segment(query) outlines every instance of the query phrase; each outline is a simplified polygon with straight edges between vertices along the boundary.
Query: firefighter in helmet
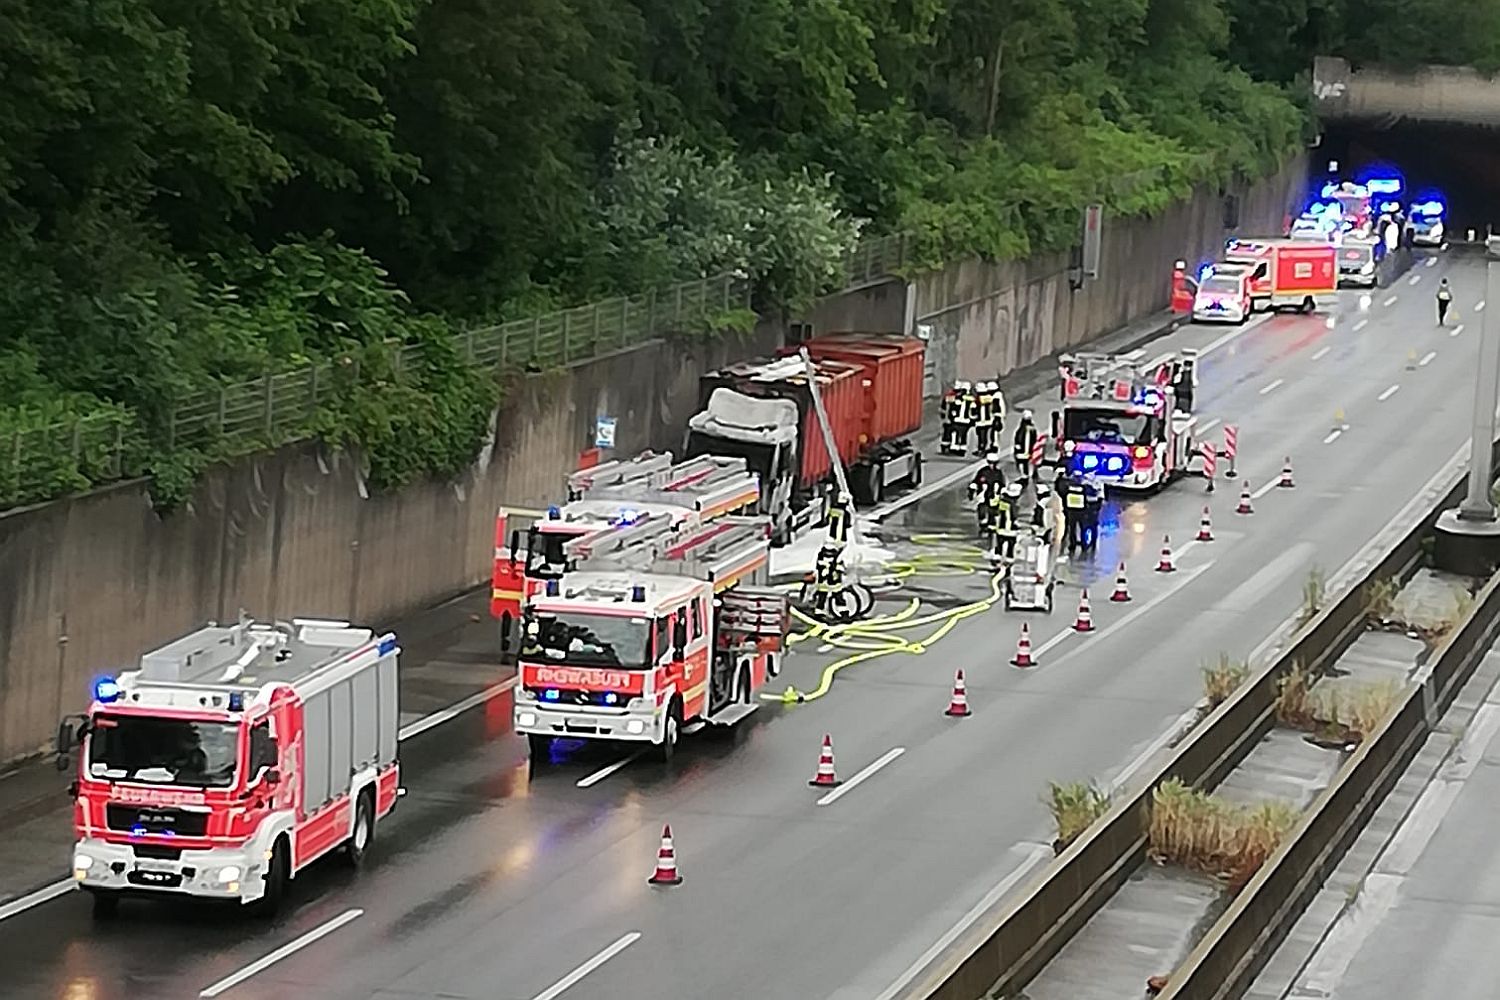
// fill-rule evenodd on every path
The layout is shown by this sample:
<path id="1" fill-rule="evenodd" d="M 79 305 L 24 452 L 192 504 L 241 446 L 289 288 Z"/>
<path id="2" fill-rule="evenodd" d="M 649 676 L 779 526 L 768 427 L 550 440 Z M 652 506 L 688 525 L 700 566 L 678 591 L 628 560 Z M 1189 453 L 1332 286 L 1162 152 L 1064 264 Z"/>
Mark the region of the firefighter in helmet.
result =
<path id="1" fill-rule="evenodd" d="M 985 455 L 990 451 L 993 444 L 996 427 L 996 384 L 988 381 L 982 381 L 975 384 L 975 415 L 974 426 L 976 438 L 975 455 Z"/>
<path id="2" fill-rule="evenodd" d="M 966 383 L 960 381 L 956 381 L 944 394 L 941 411 L 942 421 L 942 437 L 940 443 L 940 453 L 947 455 L 963 455 L 967 443 L 960 437 L 959 428 L 962 417 L 963 399 Z"/>
<path id="3" fill-rule="evenodd" d="M 1059 481 L 1063 505 L 1064 520 L 1067 537 L 1067 555 L 1072 556 L 1083 544 L 1083 533 L 1086 511 L 1086 501 L 1082 477 L 1075 471 L 1070 471 L 1067 476 Z"/>
<path id="4" fill-rule="evenodd" d="M 976 509 L 979 530 L 982 537 L 989 528 L 993 496 L 1006 487 L 1006 477 L 1001 466 L 1001 456 L 999 451 L 992 451 L 987 455 L 985 464 L 977 471 L 968 488 L 969 499 L 976 502 Z"/>
<path id="5" fill-rule="evenodd" d="M 1016 515 L 1023 489 L 1019 483 L 1013 483 L 1003 489 L 997 491 L 992 503 L 991 525 L 994 541 L 993 555 L 1007 564 L 1013 559 L 1016 541 Z"/>
<path id="6" fill-rule="evenodd" d="M 1023 410 L 1013 441 L 1013 456 L 1017 466 L 1019 479 L 1024 482 L 1029 480 L 1031 473 L 1031 460 L 1032 452 L 1038 438 L 1038 431 L 1033 421 L 1032 410 Z"/>
<path id="7" fill-rule="evenodd" d="M 846 493 L 841 493 L 829 497 L 825 540 L 816 557 L 814 570 L 815 582 L 814 611 L 820 614 L 828 613 L 835 595 L 842 590 L 844 572 L 841 559 L 848 542 L 853 512 L 852 498 Z"/>

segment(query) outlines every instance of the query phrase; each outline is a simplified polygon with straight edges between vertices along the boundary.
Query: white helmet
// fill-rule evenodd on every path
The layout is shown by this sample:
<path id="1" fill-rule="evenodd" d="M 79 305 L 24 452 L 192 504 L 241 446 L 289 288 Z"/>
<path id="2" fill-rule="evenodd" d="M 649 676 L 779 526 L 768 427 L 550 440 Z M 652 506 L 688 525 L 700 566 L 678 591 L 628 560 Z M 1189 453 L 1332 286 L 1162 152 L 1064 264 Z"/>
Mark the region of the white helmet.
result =
<path id="1" fill-rule="evenodd" d="M 962 380 L 956 380 L 954 384 L 954 389 L 961 391 L 965 391 L 973 388 L 970 382 Z"/>
<path id="2" fill-rule="evenodd" d="M 1033 418 L 1033 413 L 1031 409 L 1027 409 L 1022 411 L 1022 421 L 1031 421 Z"/>
<path id="3" fill-rule="evenodd" d="M 1005 492 L 1006 496 L 1013 499 L 1021 497 L 1022 491 L 1022 486 L 1018 483 L 1011 483 L 1006 487 Z"/>
<path id="4" fill-rule="evenodd" d="M 989 464 L 998 464 L 1001 460 L 1001 453 L 996 450 L 992 450 L 986 455 L 986 459 Z"/>

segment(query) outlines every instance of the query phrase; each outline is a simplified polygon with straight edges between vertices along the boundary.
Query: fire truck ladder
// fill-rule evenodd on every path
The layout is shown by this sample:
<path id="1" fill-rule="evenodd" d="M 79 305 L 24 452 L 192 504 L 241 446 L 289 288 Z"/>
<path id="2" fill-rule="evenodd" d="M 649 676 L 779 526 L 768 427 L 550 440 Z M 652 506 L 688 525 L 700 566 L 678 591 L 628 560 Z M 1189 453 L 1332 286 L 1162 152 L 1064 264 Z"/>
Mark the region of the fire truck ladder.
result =
<path id="1" fill-rule="evenodd" d="M 603 528 L 567 542 L 564 547 L 564 558 L 568 571 L 607 571 L 613 569 L 642 568 L 650 563 L 674 533 L 673 517 L 666 514 L 644 515 L 631 523 Z"/>
<path id="2" fill-rule="evenodd" d="M 1123 381 L 1130 384 L 1133 392 L 1137 381 L 1140 377 L 1136 367 L 1146 355 L 1142 348 L 1120 355 L 1090 352 L 1065 355 L 1060 359 L 1063 370 L 1080 384 L 1075 396 L 1083 398 L 1105 399 L 1110 397 L 1115 383 Z"/>
<path id="3" fill-rule="evenodd" d="M 748 472 L 746 459 L 715 456 L 702 456 L 669 469 L 661 476 L 599 491 L 598 499 L 616 499 L 630 502 L 663 504 L 689 508 L 701 514 L 710 511 L 716 506 L 744 495 L 746 505 L 759 499 L 760 484 L 758 475 Z"/>
<path id="4" fill-rule="evenodd" d="M 578 470 L 568 476 L 567 485 L 569 502 L 584 499 L 595 489 L 618 488 L 658 477 L 672 468 L 673 457 L 670 452 L 657 454 L 648 450 L 628 460 L 615 460 L 588 468 Z"/>
<path id="5" fill-rule="evenodd" d="M 754 576 L 765 566 L 770 546 L 769 538 L 770 522 L 766 517 L 731 517 L 714 522 L 691 536 L 668 545 L 657 559 L 652 571 L 704 580 L 713 583 L 715 592 L 719 593 L 734 586 L 747 576 Z"/>

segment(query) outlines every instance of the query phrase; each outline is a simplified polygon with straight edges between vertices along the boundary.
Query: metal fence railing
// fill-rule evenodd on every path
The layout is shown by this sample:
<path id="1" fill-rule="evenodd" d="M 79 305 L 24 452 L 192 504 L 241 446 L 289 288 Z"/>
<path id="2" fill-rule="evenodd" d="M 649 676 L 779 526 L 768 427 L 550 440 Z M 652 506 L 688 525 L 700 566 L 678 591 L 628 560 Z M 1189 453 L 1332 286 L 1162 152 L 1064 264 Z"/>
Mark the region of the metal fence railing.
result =
<path id="1" fill-rule="evenodd" d="M 550 369 L 579 363 L 663 336 L 704 328 L 717 315 L 750 306 L 751 287 L 747 279 L 726 274 L 461 333 L 456 346 L 468 363 L 492 369 Z M 158 440 L 168 451 L 185 446 L 217 449 L 230 455 L 280 445 L 316 434 L 320 411 L 339 394 L 371 377 L 355 363 L 323 362 L 232 383 L 223 383 L 185 397 L 168 413 Z M 46 427 L 8 433 L 0 430 L 0 508 L 46 499 L 99 482 L 137 474 L 144 463 L 145 442 L 153 437 L 123 414 L 104 413 L 69 419 Z M 395 375 L 421 363 L 423 347 L 409 344 L 393 353 Z"/>
<path id="2" fill-rule="evenodd" d="M 911 241 L 905 233 L 862 239 L 853 252 L 844 258 L 844 289 L 852 289 L 879 282 L 894 276 L 907 264 Z"/>

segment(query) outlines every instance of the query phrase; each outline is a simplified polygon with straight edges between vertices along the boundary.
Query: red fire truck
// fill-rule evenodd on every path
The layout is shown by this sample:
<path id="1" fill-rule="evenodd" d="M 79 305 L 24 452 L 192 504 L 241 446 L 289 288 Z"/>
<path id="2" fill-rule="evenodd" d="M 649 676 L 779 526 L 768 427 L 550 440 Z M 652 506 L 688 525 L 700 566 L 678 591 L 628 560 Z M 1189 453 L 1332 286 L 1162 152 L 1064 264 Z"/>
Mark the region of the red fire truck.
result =
<path id="1" fill-rule="evenodd" d="M 564 544 L 585 535 L 646 514 L 670 516 L 676 526 L 707 523 L 727 514 L 752 508 L 760 502 L 760 480 L 747 470 L 746 459 L 703 456 L 673 465 L 671 453 L 645 453 L 627 461 L 617 461 L 576 471 L 567 479 L 568 505 L 550 508 L 542 518 L 530 517 L 520 525 L 504 507 L 497 515 L 490 612 L 500 625 L 502 650 L 508 652 L 524 599 L 539 592 L 546 580 L 559 578 L 564 568 Z"/>
<path id="2" fill-rule="evenodd" d="M 1226 243 L 1226 262 L 1213 265 L 1216 273 L 1227 274 L 1236 265 L 1248 272 L 1253 308 L 1259 310 L 1293 307 L 1302 312 L 1310 312 L 1336 295 L 1338 282 L 1337 248 L 1330 244 L 1287 239 L 1246 240 L 1232 239 Z"/>
<path id="3" fill-rule="evenodd" d="M 655 745 L 664 760 L 671 760 L 679 735 L 710 725 L 731 726 L 756 711 L 758 691 L 778 670 L 790 622 L 787 599 L 781 592 L 753 585 L 765 581 L 770 547 L 769 518 L 728 517 L 681 532 L 668 516 L 655 514 L 566 543 L 567 571 L 527 601 L 514 714 L 515 731 L 528 736 L 533 762 L 546 761 L 552 738 L 606 739 Z"/>
<path id="4" fill-rule="evenodd" d="M 338 849 L 356 866 L 364 859 L 379 821 L 391 812 L 399 796 L 397 639 L 342 622 L 297 619 L 289 623 L 209 625 L 142 657 L 139 669 L 96 682 L 88 713 L 63 719 L 57 737 L 61 765 L 80 746 L 75 796 L 73 877 L 78 886 L 92 894 L 96 916 L 108 916 L 123 895 L 181 895 L 255 903 L 265 912 L 278 909 L 287 882 L 316 860 Z"/>

